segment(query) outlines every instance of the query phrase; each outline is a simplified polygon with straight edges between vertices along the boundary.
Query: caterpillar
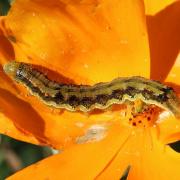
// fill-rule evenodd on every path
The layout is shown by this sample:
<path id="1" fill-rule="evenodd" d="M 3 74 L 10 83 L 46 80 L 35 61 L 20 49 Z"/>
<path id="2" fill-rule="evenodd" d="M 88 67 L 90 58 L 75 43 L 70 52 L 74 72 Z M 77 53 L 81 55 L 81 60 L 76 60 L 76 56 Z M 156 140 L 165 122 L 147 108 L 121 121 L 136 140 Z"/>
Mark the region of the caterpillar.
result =
<path id="1" fill-rule="evenodd" d="M 34 68 L 29 64 L 20 62 L 12 61 L 3 66 L 4 71 L 7 75 L 11 76 L 14 80 L 22 84 L 29 90 L 31 94 L 37 97 L 44 103 L 49 106 L 56 108 L 63 108 L 69 111 L 81 111 L 86 112 L 91 111 L 95 109 L 105 109 L 114 104 L 123 104 L 128 101 L 132 102 L 139 99 L 143 102 L 148 105 L 155 105 L 163 109 L 167 110 L 171 112 L 176 116 L 180 117 L 180 101 L 172 88 L 165 85 L 157 81 L 147 79 L 143 77 L 136 76 L 130 77 L 123 77 L 117 78 L 109 82 L 101 82 L 92 86 L 88 85 L 83 85 L 69 84 L 59 83 L 48 79 L 48 77 L 41 72 Z"/>

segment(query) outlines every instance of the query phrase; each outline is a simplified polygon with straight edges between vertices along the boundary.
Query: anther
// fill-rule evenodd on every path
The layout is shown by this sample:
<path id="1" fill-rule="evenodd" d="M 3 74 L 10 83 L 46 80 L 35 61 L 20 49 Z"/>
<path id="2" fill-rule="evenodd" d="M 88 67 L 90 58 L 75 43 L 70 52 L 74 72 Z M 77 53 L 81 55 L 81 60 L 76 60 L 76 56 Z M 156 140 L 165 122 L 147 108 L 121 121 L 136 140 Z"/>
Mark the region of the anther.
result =
<path id="1" fill-rule="evenodd" d="M 134 123 L 131 125 L 136 126 L 136 122 L 132 122 Z"/>

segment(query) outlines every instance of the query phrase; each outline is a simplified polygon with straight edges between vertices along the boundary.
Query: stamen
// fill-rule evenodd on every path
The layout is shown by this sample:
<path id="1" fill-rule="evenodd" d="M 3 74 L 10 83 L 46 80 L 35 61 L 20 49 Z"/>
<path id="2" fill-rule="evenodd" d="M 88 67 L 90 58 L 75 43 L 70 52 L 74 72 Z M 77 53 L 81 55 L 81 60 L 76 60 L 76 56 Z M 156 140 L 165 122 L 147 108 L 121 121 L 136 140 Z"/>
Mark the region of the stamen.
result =
<path id="1" fill-rule="evenodd" d="M 146 105 L 145 103 L 144 107 L 142 107 L 140 112 L 135 112 L 137 108 L 135 107 L 136 108 L 132 107 L 127 109 L 130 111 L 132 111 L 128 113 L 127 111 L 126 115 L 128 116 L 129 114 L 128 121 L 129 119 L 129 124 L 131 124 L 133 126 L 146 128 L 147 127 L 152 127 L 154 125 L 158 118 L 159 114 L 159 113 L 161 110 L 160 108 L 154 105 Z"/>

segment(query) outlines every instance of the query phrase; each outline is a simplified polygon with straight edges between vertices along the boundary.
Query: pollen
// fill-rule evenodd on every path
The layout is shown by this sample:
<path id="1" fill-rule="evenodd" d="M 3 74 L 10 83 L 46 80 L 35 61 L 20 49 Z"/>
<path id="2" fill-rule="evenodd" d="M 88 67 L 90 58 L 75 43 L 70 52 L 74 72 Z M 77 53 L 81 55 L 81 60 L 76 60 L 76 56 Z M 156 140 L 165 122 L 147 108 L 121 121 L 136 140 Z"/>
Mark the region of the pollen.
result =
<path id="1" fill-rule="evenodd" d="M 162 110 L 158 107 L 154 105 L 148 105 L 144 108 L 143 108 L 141 112 L 137 112 L 133 111 L 133 108 L 132 108 L 130 113 L 128 113 L 126 114 L 130 114 L 128 118 L 128 123 L 134 127 L 142 127 L 144 128 L 153 126 L 156 122 L 158 118 L 159 114 L 161 111 Z"/>

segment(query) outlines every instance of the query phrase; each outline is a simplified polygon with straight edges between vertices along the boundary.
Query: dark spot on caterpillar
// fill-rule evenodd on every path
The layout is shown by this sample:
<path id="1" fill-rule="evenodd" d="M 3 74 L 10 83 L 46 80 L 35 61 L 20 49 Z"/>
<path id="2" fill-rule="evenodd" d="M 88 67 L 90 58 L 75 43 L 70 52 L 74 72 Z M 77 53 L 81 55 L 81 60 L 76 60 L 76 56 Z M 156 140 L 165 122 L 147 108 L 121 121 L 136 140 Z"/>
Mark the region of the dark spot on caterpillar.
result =
<path id="1" fill-rule="evenodd" d="M 81 100 L 81 104 L 87 108 L 91 108 L 89 107 L 94 104 L 94 101 L 92 97 L 83 97 Z"/>
<path id="2" fill-rule="evenodd" d="M 44 95 L 46 94 L 42 93 L 38 86 L 34 86 L 31 82 L 24 78 L 23 78 L 21 79 L 24 83 L 25 84 L 30 88 L 32 92 L 37 94 L 43 99 L 47 101 L 51 100 L 50 99 L 49 95 L 48 97 Z"/>
<path id="3" fill-rule="evenodd" d="M 97 103 L 102 105 L 106 105 L 107 101 L 109 100 L 109 96 L 106 94 L 101 94 L 96 96 L 96 101 Z"/>
<path id="4" fill-rule="evenodd" d="M 158 101 L 162 103 L 163 102 L 167 101 L 168 99 L 167 95 L 164 93 L 159 95 L 158 95 L 156 99 Z"/>
<path id="5" fill-rule="evenodd" d="M 123 96 L 124 92 L 124 91 L 117 89 L 112 91 L 111 98 L 117 99 L 121 100 Z"/>
<path id="6" fill-rule="evenodd" d="M 160 89 L 165 93 L 167 94 L 171 92 L 175 92 L 174 91 L 172 87 L 168 87 Z"/>
<path id="7" fill-rule="evenodd" d="M 154 97 L 154 96 L 153 92 L 146 89 L 145 89 L 143 90 L 142 91 L 143 96 L 147 99 L 147 100 L 152 99 L 152 97 Z M 153 98 L 153 99 L 154 99 L 154 98 Z"/>
<path id="8" fill-rule="evenodd" d="M 64 96 L 60 93 L 62 92 L 58 92 L 53 99 L 54 99 L 54 101 L 58 104 L 63 104 L 64 100 Z"/>
<path id="9" fill-rule="evenodd" d="M 68 104 L 72 106 L 73 107 L 75 107 L 79 105 L 79 98 L 74 95 L 70 96 L 66 102 Z"/>
<path id="10" fill-rule="evenodd" d="M 138 92 L 139 94 L 139 91 L 133 87 L 129 86 L 125 89 L 125 93 L 131 97 L 133 98 Z"/>
<path id="11" fill-rule="evenodd" d="M 31 87 L 31 90 L 34 92 L 39 94 L 40 96 L 41 94 L 41 92 L 39 88 L 32 85 L 33 84 L 30 85 L 29 83 L 29 87 Z"/>

